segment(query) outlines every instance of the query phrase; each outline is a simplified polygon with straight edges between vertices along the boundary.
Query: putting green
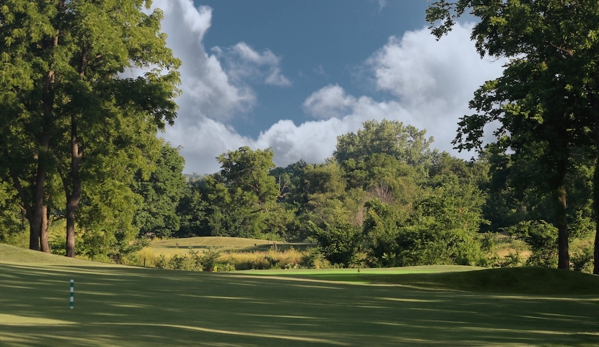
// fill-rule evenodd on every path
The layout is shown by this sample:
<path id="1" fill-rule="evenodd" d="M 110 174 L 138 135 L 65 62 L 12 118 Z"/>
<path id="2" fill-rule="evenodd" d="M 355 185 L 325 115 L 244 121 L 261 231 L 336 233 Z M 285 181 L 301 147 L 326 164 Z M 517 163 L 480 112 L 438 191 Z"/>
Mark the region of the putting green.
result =
<path id="1" fill-rule="evenodd" d="M 85 262 L 64 264 L 58 261 L 51 265 L 6 263 L 0 259 L 0 346 L 376 346 L 599 346 L 599 296 L 498 294 L 448 290 L 424 290 L 398 285 L 358 285 L 314 279 L 252 276 L 242 273 L 204 273 L 98 265 Z M 75 279 L 75 309 L 69 310 L 69 279 Z M 464 271 L 441 275 L 465 274 Z"/>

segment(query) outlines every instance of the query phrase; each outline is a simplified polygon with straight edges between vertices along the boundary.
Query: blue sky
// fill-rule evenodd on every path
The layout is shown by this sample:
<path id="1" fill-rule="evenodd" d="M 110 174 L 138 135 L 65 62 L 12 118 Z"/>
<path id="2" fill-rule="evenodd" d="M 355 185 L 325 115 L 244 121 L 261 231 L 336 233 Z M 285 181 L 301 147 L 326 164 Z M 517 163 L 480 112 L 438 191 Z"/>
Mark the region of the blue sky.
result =
<path id="1" fill-rule="evenodd" d="M 186 159 L 185 172 L 212 173 L 220 169 L 214 157 L 223 152 L 247 145 L 253 148 L 274 148 L 276 165 L 284 166 L 301 159 L 315 163 L 322 162 L 333 154 L 338 135 L 357 130 L 365 120 L 393 119 L 425 129 L 435 140 L 434 147 L 454 153 L 450 142 L 455 135 L 458 118 L 469 112 L 467 103 L 475 89 L 485 81 L 500 76 L 503 62 L 479 58 L 469 38 L 471 23 L 460 23 L 450 35 L 437 42 L 428 31 L 424 12 L 429 3 L 425 0 L 219 0 L 215 1 L 155 0 L 153 5 L 164 10 L 163 30 L 168 34 L 167 44 L 183 62 L 181 70 L 183 95 L 176 100 L 181 108 L 174 126 L 161 135 L 174 146 L 183 146 L 181 153 Z M 461 157 L 469 158 L 472 154 L 461 153 Z"/>

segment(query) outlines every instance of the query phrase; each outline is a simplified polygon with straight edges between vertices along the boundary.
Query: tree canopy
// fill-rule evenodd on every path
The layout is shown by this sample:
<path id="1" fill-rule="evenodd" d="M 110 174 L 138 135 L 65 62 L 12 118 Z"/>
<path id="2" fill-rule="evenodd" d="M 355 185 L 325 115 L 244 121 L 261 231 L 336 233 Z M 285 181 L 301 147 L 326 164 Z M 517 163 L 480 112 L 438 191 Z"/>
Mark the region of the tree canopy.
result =
<path id="1" fill-rule="evenodd" d="M 599 143 L 599 68 L 596 57 L 599 52 L 599 5 L 596 1 L 529 0 L 487 1 L 458 0 L 454 2 L 443 0 L 434 3 L 427 9 L 427 19 L 431 24 L 432 33 L 438 38 L 450 31 L 457 18 L 468 11 L 481 20 L 473 28 L 472 37 L 481 56 L 502 57 L 511 58 L 501 78 L 488 82 L 477 92 L 470 106 L 480 113 L 464 117 L 460 123 L 456 140 L 458 148 L 480 147 L 484 125 L 499 120 L 502 126 L 495 133 L 501 146 L 515 151 L 517 155 L 537 160 L 540 165 L 545 165 L 544 175 L 535 178 L 535 182 L 543 182 L 554 196 L 556 220 L 558 226 L 559 268 L 569 269 L 568 244 L 566 178 L 571 170 L 570 153 L 575 148 L 588 151 L 597 163 L 597 147 Z M 595 171 L 597 179 L 594 184 L 595 196 L 599 198 L 599 170 L 596 165 Z M 599 258 L 599 245 L 596 241 L 595 254 Z M 596 212 L 599 211 L 599 202 L 595 198 Z M 596 260 L 595 271 L 599 274 L 599 266 Z"/>
<path id="2" fill-rule="evenodd" d="M 7 0 L 0 7 L 0 57 L 3 63 L 0 72 L 0 105 L 4 120 L 0 128 L 3 180 L 10 180 L 18 193 L 30 226 L 30 249 L 38 249 L 45 227 L 42 223 L 50 196 L 49 184 L 55 176 L 60 178 L 67 224 L 66 254 L 75 256 L 75 228 L 76 214 L 87 184 L 93 184 L 111 171 L 134 172 L 137 167 L 147 165 L 143 155 L 155 138 L 155 131 L 174 121 L 176 105 L 173 99 L 178 93 L 179 76 L 177 70 L 180 63 L 166 46 L 165 35 L 160 32 L 161 10 L 147 12 L 150 2 L 141 0 L 130 0 L 115 2 L 76 0 L 31 1 Z M 139 71 L 140 77 L 127 77 L 126 69 Z"/>

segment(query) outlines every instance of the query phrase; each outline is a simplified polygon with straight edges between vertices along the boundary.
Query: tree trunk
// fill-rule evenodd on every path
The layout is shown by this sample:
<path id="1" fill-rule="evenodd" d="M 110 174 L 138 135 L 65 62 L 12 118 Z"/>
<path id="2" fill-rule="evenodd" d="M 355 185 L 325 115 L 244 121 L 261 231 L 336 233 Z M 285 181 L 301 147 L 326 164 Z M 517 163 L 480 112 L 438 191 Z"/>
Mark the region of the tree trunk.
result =
<path id="1" fill-rule="evenodd" d="M 593 274 L 599 274 L 599 155 L 595 159 L 595 164 L 593 180 L 593 199 L 594 211 L 596 222 L 596 231 L 594 249 L 594 265 Z M 594 133 L 597 147 L 595 149 L 596 153 L 599 152 L 599 101 L 596 95 L 591 93 L 590 95 L 591 109 L 595 124 L 594 125 Z M 599 83 L 599 76 L 596 82 Z"/>
<path id="2" fill-rule="evenodd" d="M 570 269 L 569 250 L 569 235 L 567 217 L 567 194 L 565 185 L 565 181 L 556 192 L 556 222 L 558 229 L 558 269 L 568 270 Z"/>
<path id="3" fill-rule="evenodd" d="M 596 221 L 596 231 L 594 247 L 594 265 L 593 274 L 599 274 L 599 159 L 596 159 L 595 162 L 593 185 L 594 212 Z M 596 120 L 596 132 L 598 147 L 599 145 L 599 120 Z"/>
<path id="4" fill-rule="evenodd" d="M 549 150 L 555 155 L 555 180 L 553 184 L 554 212 L 555 223 L 558 230 L 558 269 L 566 270 L 570 270 L 569 247 L 569 235 L 567 213 L 567 194 L 566 181 L 568 169 L 569 157 L 569 148 L 567 140 L 568 136 L 565 128 L 558 127 L 557 133 L 558 135 L 556 140 L 551 142 Z"/>
<path id="5" fill-rule="evenodd" d="M 77 114 L 71 114 L 71 164 L 69 176 L 71 184 L 71 189 L 69 194 L 68 184 L 65 184 L 66 202 L 66 255 L 69 257 L 74 257 L 76 252 L 75 243 L 75 217 L 81 195 L 81 179 L 79 174 L 81 162 L 83 155 L 83 150 L 80 146 L 80 139 L 78 135 L 78 129 Z M 87 66 L 87 49 L 84 44 L 81 48 L 81 58 L 79 70 L 79 76 L 84 79 Z M 61 0 L 61 6 L 64 6 L 64 0 Z"/>
<path id="6" fill-rule="evenodd" d="M 37 156 L 37 161 L 36 180 L 34 188 L 34 197 L 32 209 L 29 217 L 30 229 L 30 244 L 29 248 L 32 250 L 40 250 L 40 237 L 44 212 L 44 197 L 45 193 L 44 188 L 46 177 L 46 170 L 44 161 L 41 157 L 45 156 L 49 148 L 50 136 L 48 132 L 44 132 L 42 136 L 42 141 L 39 148 Z"/>
<path id="7" fill-rule="evenodd" d="M 41 251 L 43 252 L 50 253 L 51 251 L 49 246 L 48 237 L 49 218 L 48 212 L 49 212 L 48 208 L 46 204 L 45 203 L 42 209 L 42 217 L 40 233 L 40 239 Z"/>
<path id="8" fill-rule="evenodd" d="M 83 151 L 79 147 L 78 127 L 76 115 L 71 115 L 71 161 L 70 180 L 72 184 L 70 195 L 67 191 L 66 218 L 67 225 L 66 234 L 66 255 L 69 257 L 75 257 L 75 215 L 81 195 L 81 179 L 79 173 L 80 165 L 83 154 Z"/>

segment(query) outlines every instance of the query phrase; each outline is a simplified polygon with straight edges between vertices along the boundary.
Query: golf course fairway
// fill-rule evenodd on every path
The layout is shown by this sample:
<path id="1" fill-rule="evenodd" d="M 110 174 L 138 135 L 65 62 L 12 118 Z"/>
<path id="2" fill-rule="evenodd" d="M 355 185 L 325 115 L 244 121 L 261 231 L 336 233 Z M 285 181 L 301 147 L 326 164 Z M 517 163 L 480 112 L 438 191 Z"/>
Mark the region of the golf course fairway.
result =
<path id="1" fill-rule="evenodd" d="M 409 274 L 401 274 L 400 270 L 363 271 L 351 270 L 321 272 L 317 270 L 281 273 L 251 272 L 216 273 L 161 270 L 101 264 L 37 253 L 0 244 L 0 346 L 364 346 L 599 346 L 599 277 L 577 273 L 515 269 L 460 271 L 454 267 L 426 267 L 412 268 Z M 70 279 L 74 280 L 74 309 L 69 308 Z M 513 286 L 493 284 L 493 280 L 512 281 Z M 568 281 L 568 285 L 560 289 L 557 282 Z"/>

